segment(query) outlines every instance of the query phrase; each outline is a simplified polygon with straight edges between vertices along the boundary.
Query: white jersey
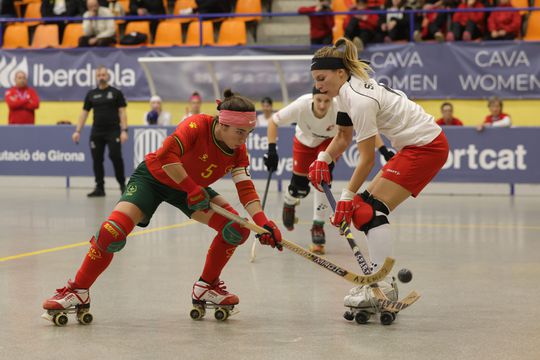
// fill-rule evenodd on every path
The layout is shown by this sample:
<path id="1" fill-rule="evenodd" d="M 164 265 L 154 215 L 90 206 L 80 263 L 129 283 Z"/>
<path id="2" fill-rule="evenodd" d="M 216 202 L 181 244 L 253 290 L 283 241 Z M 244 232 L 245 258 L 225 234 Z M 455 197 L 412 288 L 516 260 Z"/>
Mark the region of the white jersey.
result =
<path id="1" fill-rule="evenodd" d="M 334 98 L 330 107 L 326 115 L 322 119 L 317 118 L 313 112 L 313 94 L 305 94 L 300 97 L 290 104 L 273 115 L 273 122 L 279 126 L 287 124 L 296 123 L 295 136 L 299 142 L 308 147 L 315 148 L 328 138 L 333 138 L 337 133 L 336 119 L 337 115 L 337 102 Z"/>
<path id="2" fill-rule="evenodd" d="M 263 127 L 267 127 L 268 125 L 268 123 L 272 117 L 273 113 L 269 118 L 266 118 L 264 113 L 262 113 L 257 116 L 256 125 L 257 126 Z"/>
<path id="3" fill-rule="evenodd" d="M 346 113 L 352 122 L 356 134 L 355 141 L 360 142 L 375 135 L 379 132 L 390 140 L 393 147 L 398 150 L 406 146 L 420 146 L 428 144 L 436 138 L 442 131 L 441 127 L 437 125 L 433 117 L 425 112 L 422 107 L 412 101 L 402 92 L 377 83 L 373 78 L 366 82 L 353 76 L 339 89 L 338 102 L 338 111 Z"/>

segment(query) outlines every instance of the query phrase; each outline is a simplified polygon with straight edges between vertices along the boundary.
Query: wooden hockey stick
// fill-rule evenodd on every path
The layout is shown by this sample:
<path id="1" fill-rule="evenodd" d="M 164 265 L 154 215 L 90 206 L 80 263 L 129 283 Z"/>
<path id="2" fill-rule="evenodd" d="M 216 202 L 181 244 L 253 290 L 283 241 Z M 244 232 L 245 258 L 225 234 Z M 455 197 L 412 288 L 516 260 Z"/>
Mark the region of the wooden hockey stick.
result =
<path id="1" fill-rule="evenodd" d="M 263 196 L 262 207 L 263 211 L 265 208 L 265 206 L 269 189 L 270 182 L 272 177 L 273 171 L 269 171 L 269 172 L 265 188 L 265 191 Z M 251 249 L 250 258 L 250 262 L 254 262 L 254 261 L 256 257 L 256 246 L 258 242 L 257 239 L 254 239 Z"/>
<path id="2" fill-rule="evenodd" d="M 413 291 L 407 296 L 401 300 L 395 301 L 390 300 L 378 286 L 376 283 L 372 283 L 371 285 L 374 296 L 377 298 L 379 307 L 387 311 L 394 312 L 400 311 L 411 305 L 419 299 L 420 295 Z M 371 268 L 368 264 L 357 245 L 350 229 L 346 222 L 342 221 L 340 225 L 340 231 L 346 238 L 362 271 L 366 275 L 371 275 Z M 322 186 L 334 213 L 336 208 L 336 201 L 327 183 L 322 183 Z M 385 263 L 390 258 L 386 257 Z"/>
<path id="3" fill-rule="evenodd" d="M 345 279 L 346 280 L 357 285 L 367 285 L 378 282 L 386 277 L 392 269 L 393 263 L 392 259 L 387 265 L 386 261 L 383 266 L 377 273 L 366 275 L 359 275 L 349 271 L 333 263 L 328 260 L 313 253 L 292 242 L 282 238 L 282 245 L 289 250 Z M 213 203 L 210 203 L 210 208 L 228 219 L 236 222 L 242 226 L 247 228 L 259 234 L 268 232 L 267 230 L 235 214 L 228 211 Z"/>

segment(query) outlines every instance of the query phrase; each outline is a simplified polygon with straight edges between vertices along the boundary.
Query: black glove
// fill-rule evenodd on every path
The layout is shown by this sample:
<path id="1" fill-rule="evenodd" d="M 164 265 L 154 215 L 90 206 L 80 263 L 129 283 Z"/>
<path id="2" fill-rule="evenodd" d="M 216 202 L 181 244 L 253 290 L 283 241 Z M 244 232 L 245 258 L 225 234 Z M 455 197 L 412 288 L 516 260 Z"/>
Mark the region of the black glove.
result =
<path id="1" fill-rule="evenodd" d="M 268 171 L 270 172 L 274 172 L 277 170 L 279 158 L 276 148 L 276 144 L 274 143 L 269 143 L 268 146 L 268 151 L 264 156 L 264 163 L 266 166 Z"/>
<path id="2" fill-rule="evenodd" d="M 389 161 L 395 154 L 396 153 L 391 150 L 390 150 L 384 145 L 378 149 L 381 154 L 382 154 L 386 161 Z"/>

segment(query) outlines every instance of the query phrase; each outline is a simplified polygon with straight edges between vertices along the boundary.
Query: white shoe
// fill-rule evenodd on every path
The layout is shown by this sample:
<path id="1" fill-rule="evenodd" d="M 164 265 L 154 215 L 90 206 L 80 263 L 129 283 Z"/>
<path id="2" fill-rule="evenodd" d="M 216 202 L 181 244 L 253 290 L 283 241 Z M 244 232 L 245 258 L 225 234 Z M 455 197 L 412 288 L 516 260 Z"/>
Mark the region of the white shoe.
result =
<path id="1" fill-rule="evenodd" d="M 218 278 L 213 284 L 209 284 L 203 281 L 198 281 L 194 284 L 192 294 L 192 301 L 194 304 L 201 303 L 211 303 L 217 305 L 236 305 L 239 303 L 239 299 L 237 295 L 232 294 L 225 290 L 226 288 L 223 281 L 220 281 Z"/>

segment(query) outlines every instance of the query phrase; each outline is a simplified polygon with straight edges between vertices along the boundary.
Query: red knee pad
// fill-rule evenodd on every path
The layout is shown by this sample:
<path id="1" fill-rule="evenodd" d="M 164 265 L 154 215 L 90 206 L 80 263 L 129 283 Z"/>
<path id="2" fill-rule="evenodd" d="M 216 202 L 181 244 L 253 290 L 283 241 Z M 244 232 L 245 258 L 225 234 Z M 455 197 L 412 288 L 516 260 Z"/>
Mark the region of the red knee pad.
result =
<path id="1" fill-rule="evenodd" d="M 212 228 L 219 232 L 221 231 L 221 230 L 230 220 L 221 215 L 216 212 L 214 212 L 214 213 L 209 220 L 208 225 Z M 224 209 L 236 215 L 239 215 L 237 211 L 229 204 L 227 203 L 227 204 L 222 206 Z"/>
<path id="2" fill-rule="evenodd" d="M 212 228 L 216 230 L 222 237 L 224 241 L 232 245 L 238 246 L 244 243 L 248 238 L 250 233 L 249 229 L 243 227 L 239 224 L 226 218 L 218 213 L 214 213 L 210 219 L 208 225 Z M 229 204 L 221 206 L 228 211 L 237 215 L 239 213 Z"/>
<path id="3" fill-rule="evenodd" d="M 352 221 L 356 229 L 360 230 L 362 227 L 373 219 L 375 213 L 373 207 L 369 204 L 364 201 L 361 196 L 355 195 L 353 199 L 353 203 L 354 209 L 352 217 Z"/>
<path id="4" fill-rule="evenodd" d="M 125 245 L 127 235 L 132 231 L 134 224 L 130 217 L 123 213 L 118 211 L 113 211 L 109 217 L 101 226 L 95 237 L 92 238 L 90 242 L 103 251 L 109 252 L 111 253 L 120 251 Z"/>

